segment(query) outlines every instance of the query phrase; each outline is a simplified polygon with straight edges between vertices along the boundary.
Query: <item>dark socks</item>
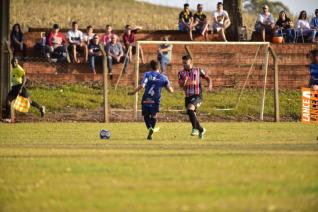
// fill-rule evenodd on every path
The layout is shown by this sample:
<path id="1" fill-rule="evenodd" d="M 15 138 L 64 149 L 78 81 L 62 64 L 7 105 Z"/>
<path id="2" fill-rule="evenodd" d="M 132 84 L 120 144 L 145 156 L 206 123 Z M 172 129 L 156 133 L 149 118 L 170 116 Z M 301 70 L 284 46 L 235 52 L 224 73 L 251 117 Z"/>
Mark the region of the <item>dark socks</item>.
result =
<path id="1" fill-rule="evenodd" d="M 151 119 L 151 127 L 154 129 L 157 121 L 155 117 L 152 116 Z"/>
<path id="2" fill-rule="evenodd" d="M 145 115 L 144 117 L 144 121 L 148 130 L 150 128 L 155 128 L 156 122 L 157 122 L 156 117 L 154 117 L 150 115 Z"/>
<path id="3" fill-rule="evenodd" d="M 32 106 L 38 109 L 39 110 L 41 110 L 41 106 L 36 102 L 35 101 L 31 101 L 30 105 L 31 103 L 31 107 Z"/>
<path id="4" fill-rule="evenodd" d="M 203 129 L 197 119 L 196 116 L 195 112 L 192 110 L 188 110 L 187 112 L 189 116 L 190 121 L 192 125 L 193 129 L 196 129 L 200 131 L 198 132 L 202 132 L 203 130 Z"/>
<path id="5" fill-rule="evenodd" d="M 147 129 L 151 128 L 152 124 L 151 123 L 151 119 L 149 115 L 145 115 L 144 117 L 144 121 L 146 125 Z"/>

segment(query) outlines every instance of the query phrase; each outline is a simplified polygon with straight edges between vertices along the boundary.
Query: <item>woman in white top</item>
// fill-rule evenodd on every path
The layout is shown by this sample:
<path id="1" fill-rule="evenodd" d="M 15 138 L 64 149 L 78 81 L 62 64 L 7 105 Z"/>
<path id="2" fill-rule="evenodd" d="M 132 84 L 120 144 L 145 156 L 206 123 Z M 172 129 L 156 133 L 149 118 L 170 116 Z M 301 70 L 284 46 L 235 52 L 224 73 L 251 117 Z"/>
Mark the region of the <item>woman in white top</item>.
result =
<path id="1" fill-rule="evenodd" d="M 315 37 L 317 32 L 316 29 L 311 29 L 309 22 L 307 20 L 307 15 L 306 11 L 301 11 L 297 22 L 297 32 L 302 32 L 302 35 L 306 36 L 310 36 L 308 37 L 312 39 L 310 40 L 313 42 L 315 42 Z"/>
<path id="2" fill-rule="evenodd" d="M 93 28 L 91 25 L 87 26 L 86 31 L 86 32 L 83 36 L 83 40 L 85 41 L 87 45 L 89 45 L 91 40 L 92 40 L 94 36 L 96 36 L 95 32 L 94 34 L 93 32 Z"/>
<path id="3" fill-rule="evenodd" d="M 223 4 L 222 2 L 218 2 L 217 5 L 217 10 L 213 12 L 212 13 L 212 27 L 213 33 L 219 33 L 222 37 L 224 41 L 227 41 L 225 34 L 225 31 L 231 24 L 227 11 L 223 10 Z"/>
<path id="4" fill-rule="evenodd" d="M 266 34 L 268 34 L 272 35 L 275 28 L 275 22 L 273 17 L 269 11 L 269 7 L 266 5 L 264 5 L 262 9 L 263 9 L 262 13 L 259 14 L 256 22 L 255 27 L 256 32 L 257 32 L 261 33 L 262 37 L 262 39 L 265 43 L 266 38 Z"/>

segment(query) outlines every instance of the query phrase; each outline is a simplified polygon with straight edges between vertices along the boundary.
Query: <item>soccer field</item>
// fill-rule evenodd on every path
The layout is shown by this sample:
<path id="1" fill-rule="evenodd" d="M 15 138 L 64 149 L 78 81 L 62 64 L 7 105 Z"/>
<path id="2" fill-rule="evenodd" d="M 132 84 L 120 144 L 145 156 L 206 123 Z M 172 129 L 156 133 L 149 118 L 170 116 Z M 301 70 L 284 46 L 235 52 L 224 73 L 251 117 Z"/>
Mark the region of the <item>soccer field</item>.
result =
<path id="1" fill-rule="evenodd" d="M 124 123 L 108 124 L 86 123 L 24 123 L 22 124 L 0 124 L 0 211 L 318 211 L 318 205 L 318 126 L 295 123 L 202 123 L 207 130 L 206 138 L 202 141 L 190 136 L 190 123 L 159 123 L 161 130 L 150 142 L 145 139 L 147 131 L 142 123 Z M 112 134 L 111 140 L 99 140 L 99 129 L 109 129 Z"/>

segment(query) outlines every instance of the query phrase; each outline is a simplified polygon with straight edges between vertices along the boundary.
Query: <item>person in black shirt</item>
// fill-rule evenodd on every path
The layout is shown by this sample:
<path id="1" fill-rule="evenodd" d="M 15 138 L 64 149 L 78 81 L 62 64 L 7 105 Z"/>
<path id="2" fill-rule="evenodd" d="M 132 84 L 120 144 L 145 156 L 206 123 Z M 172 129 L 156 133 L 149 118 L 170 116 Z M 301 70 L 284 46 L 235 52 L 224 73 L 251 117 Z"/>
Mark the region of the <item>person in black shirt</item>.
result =
<path id="1" fill-rule="evenodd" d="M 96 74 L 96 70 L 95 67 L 96 61 L 101 61 L 102 59 L 102 53 L 100 47 L 99 38 L 96 34 L 91 40 L 89 45 L 88 47 L 89 61 L 89 65 L 93 73 Z"/>
<path id="2" fill-rule="evenodd" d="M 190 38 L 192 38 L 192 28 L 194 27 L 196 31 L 197 32 L 204 36 L 207 41 L 207 32 L 208 26 L 207 17 L 203 12 L 203 8 L 202 4 L 198 4 L 197 7 L 197 12 L 194 14 L 193 19 L 193 24 L 191 26 L 190 34 Z"/>
<path id="3" fill-rule="evenodd" d="M 13 25 L 10 37 L 10 41 L 11 47 L 13 50 L 13 54 L 15 57 L 17 52 L 22 52 L 24 58 L 26 55 L 26 46 L 24 42 L 24 36 L 20 26 L 21 25 L 17 23 Z"/>
<path id="4" fill-rule="evenodd" d="M 281 11 L 279 14 L 279 18 L 276 23 L 276 34 L 283 36 L 285 40 L 285 42 L 293 42 L 295 37 L 295 31 L 296 30 L 292 29 L 293 25 L 293 23 L 289 17 L 288 18 L 285 11 Z M 285 36 L 283 35 L 287 35 Z"/>
<path id="5" fill-rule="evenodd" d="M 190 31 L 190 27 L 192 23 L 193 19 L 193 15 L 189 8 L 189 4 L 184 4 L 184 10 L 180 12 L 179 17 L 179 30 L 183 32 L 188 32 Z"/>

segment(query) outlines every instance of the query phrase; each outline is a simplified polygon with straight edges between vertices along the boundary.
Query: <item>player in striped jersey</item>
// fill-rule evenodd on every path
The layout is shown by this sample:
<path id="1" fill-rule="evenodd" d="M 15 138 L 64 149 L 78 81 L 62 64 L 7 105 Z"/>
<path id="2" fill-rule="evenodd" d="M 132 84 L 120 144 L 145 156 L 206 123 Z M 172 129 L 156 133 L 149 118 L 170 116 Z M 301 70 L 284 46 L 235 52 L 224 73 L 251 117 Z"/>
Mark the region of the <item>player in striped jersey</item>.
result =
<path id="1" fill-rule="evenodd" d="M 187 109 L 187 113 L 191 122 L 192 126 L 192 131 L 191 135 L 193 136 L 198 135 L 200 139 L 202 139 L 206 131 L 200 124 L 196 116 L 196 112 L 197 108 L 201 105 L 202 101 L 202 86 L 201 79 L 205 79 L 208 83 L 208 87 L 209 91 L 212 91 L 212 82 L 209 76 L 205 73 L 203 69 L 199 68 L 193 66 L 192 59 L 190 55 L 186 55 L 182 57 L 183 66 L 183 70 L 178 72 L 178 78 L 179 86 L 184 89 L 185 93 L 185 105 Z"/>

